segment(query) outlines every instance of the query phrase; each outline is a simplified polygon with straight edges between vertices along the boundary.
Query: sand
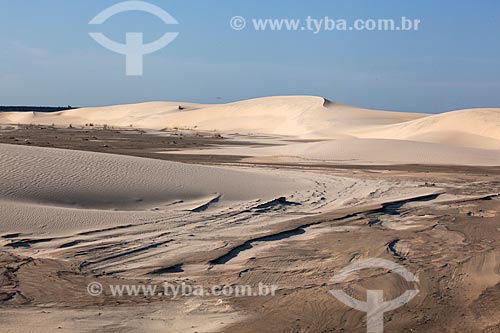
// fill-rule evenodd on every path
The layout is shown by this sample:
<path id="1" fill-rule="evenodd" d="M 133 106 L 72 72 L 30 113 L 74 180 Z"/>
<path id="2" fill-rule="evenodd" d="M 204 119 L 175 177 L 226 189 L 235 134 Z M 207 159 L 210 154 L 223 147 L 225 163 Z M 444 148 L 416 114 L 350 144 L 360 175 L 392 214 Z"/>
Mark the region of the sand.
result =
<path id="1" fill-rule="evenodd" d="M 386 332 L 496 332 L 500 326 L 499 308 L 499 219 L 500 109 L 472 109 L 433 115 L 369 110 L 308 96 L 262 98 L 220 105 L 162 102 L 72 110 L 53 113 L 0 113 L 0 332 L 291 332 L 366 331 L 364 313 L 346 307 L 329 294 L 331 276 L 349 264 L 365 258 L 384 258 L 403 266 L 417 275 L 419 295 L 409 304 L 385 315 Z M 115 297 L 106 292 L 96 297 L 87 292 L 88 283 L 97 281 L 104 286 L 116 284 L 187 283 L 204 285 L 277 285 L 276 296 L 199 296 L 170 300 L 159 295 Z M 412 286 L 386 271 L 370 271 L 348 282 L 342 288 L 361 299 L 365 289 L 383 289 L 386 297 L 393 299 Z"/>

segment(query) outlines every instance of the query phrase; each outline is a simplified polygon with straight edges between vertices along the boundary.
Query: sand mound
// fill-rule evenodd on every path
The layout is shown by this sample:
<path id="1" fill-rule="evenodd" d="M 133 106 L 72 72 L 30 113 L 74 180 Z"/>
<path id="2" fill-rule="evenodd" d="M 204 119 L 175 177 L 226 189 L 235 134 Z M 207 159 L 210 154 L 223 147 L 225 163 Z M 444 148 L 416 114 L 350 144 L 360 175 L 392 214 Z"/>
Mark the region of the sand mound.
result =
<path id="1" fill-rule="evenodd" d="M 243 200 L 262 199 L 266 200 L 285 195 L 298 186 L 304 186 L 301 182 L 287 177 L 266 175 L 261 172 L 236 171 L 219 168 L 183 164 L 179 163 L 105 154 L 45 148 L 4 145 L 0 145 L 0 168 L 2 172 L 0 176 L 0 200 L 5 200 L 35 204 L 55 206 L 118 210 L 140 210 L 167 207 L 175 208 L 177 204 L 192 203 L 193 208 L 217 198 L 225 202 Z"/>
<path id="2" fill-rule="evenodd" d="M 469 109 L 434 115 L 398 124 L 385 126 L 360 134 L 360 137 L 372 138 L 397 139 L 441 143 L 453 145 L 483 148 L 500 148 L 500 109 Z"/>

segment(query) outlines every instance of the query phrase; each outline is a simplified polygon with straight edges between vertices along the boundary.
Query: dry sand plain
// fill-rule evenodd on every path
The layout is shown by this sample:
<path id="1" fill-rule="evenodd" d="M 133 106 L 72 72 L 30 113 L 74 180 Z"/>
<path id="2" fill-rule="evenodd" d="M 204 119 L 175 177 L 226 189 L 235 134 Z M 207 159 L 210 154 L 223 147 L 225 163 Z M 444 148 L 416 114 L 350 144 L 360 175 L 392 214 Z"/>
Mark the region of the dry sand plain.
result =
<path id="1" fill-rule="evenodd" d="M 340 287 L 363 301 L 367 289 L 383 290 L 386 299 L 392 299 L 415 287 L 420 293 L 407 304 L 385 314 L 385 332 L 500 332 L 500 113 L 500 109 L 474 109 L 431 115 L 376 111 L 333 103 L 318 97 L 275 97 L 211 106 L 183 103 L 156 103 L 65 111 L 48 114 L 24 113 L 0 113 L 0 247 L 0 332 L 366 332 L 366 314 L 344 305 L 327 292 L 335 286 L 329 280 L 345 266 L 367 258 L 382 258 L 400 264 L 418 277 L 418 283 L 409 283 L 387 270 L 364 270 Z M 173 299 L 163 296 L 111 296 L 108 285 L 160 285 L 164 282 L 204 286 L 271 285 L 278 287 L 274 296 L 189 296 Z M 87 285 L 98 281 L 105 289 L 98 297 L 88 294 Z"/>

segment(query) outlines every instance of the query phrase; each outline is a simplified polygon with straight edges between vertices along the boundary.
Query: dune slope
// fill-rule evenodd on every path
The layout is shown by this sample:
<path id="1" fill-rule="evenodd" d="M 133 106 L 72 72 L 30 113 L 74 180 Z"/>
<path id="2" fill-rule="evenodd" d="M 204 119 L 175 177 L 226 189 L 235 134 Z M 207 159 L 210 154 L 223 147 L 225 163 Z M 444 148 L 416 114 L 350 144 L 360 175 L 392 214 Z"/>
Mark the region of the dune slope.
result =
<path id="1" fill-rule="evenodd" d="M 169 205 L 175 203 L 201 200 L 218 196 L 224 201 L 232 201 L 258 199 L 273 199 L 277 195 L 286 193 L 303 184 L 298 181 L 286 177 L 265 175 L 261 172 L 228 170 L 214 167 L 209 167 L 123 156 L 35 147 L 0 145 L 0 168 L 2 172 L 0 176 L 0 199 L 6 199 L 41 204 L 100 209 L 125 210 L 138 210 L 153 208 L 157 205 Z"/>

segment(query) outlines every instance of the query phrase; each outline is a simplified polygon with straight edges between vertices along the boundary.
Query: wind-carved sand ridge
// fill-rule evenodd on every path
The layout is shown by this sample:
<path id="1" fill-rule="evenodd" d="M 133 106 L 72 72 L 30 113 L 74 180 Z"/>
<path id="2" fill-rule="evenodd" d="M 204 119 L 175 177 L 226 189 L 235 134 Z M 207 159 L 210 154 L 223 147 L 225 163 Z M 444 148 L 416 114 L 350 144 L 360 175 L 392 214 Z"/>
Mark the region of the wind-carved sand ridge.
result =
<path id="1" fill-rule="evenodd" d="M 431 115 L 370 110 L 335 103 L 319 97 L 290 96 L 264 98 L 220 105 L 164 102 L 73 110 L 51 113 L 0 113 L 0 141 L 13 144 L 0 144 L 0 263 L 0 316 L 3 328 L 9 332 L 96 331 L 147 332 L 248 332 L 364 330 L 364 313 L 346 307 L 329 295 L 329 278 L 348 264 L 364 258 L 381 257 L 397 262 L 419 276 L 419 295 L 409 304 L 386 315 L 386 331 L 441 331 L 494 332 L 500 325 L 498 313 L 500 282 L 499 250 L 500 184 L 498 179 L 500 160 L 500 109 L 474 109 Z M 113 297 L 106 293 L 96 298 L 87 294 L 86 286 L 96 280 L 104 285 L 183 281 L 206 286 L 274 284 L 280 287 L 275 297 L 195 297 L 167 300 L 161 297 Z M 367 271 L 344 287 L 361 300 L 365 289 L 383 289 L 387 298 L 394 298 L 411 287 L 389 272 Z M 151 149 L 142 135 L 151 139 Z M 119 142 L 130 140 L 130 148 Z M 141 128 L 140 134 L 126 134 Z M 36 147 L 50 143 L 53 148 Z"/>

